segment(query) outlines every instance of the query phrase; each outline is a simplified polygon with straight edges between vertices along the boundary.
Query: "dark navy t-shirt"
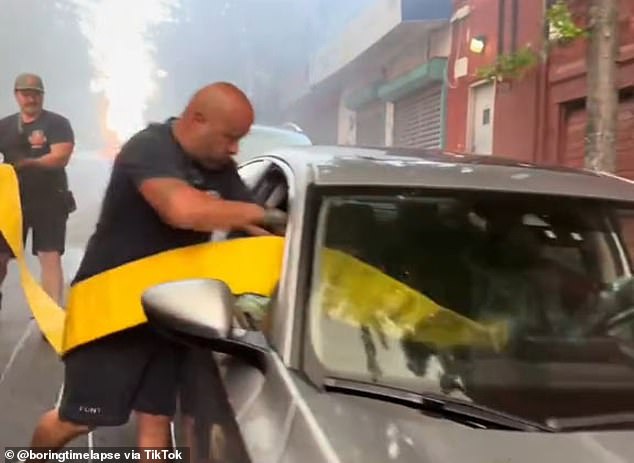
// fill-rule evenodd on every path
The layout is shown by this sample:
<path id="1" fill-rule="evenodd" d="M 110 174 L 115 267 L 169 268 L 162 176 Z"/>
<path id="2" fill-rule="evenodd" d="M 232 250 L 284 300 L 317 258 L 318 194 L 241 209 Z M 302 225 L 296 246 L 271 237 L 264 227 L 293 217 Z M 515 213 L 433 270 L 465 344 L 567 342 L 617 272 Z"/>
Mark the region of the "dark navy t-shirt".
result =
<path id="1" fill-rule="evenodd" d="M 50 153 L 51 145 L 59 143 L 74 143 L 74 132 L 68 119 L 56 113 L 44 110 L 35 121 L 20 126 L 17 113 L 0 120 L 0 151 L 4 155 L 6 163 L 12 164 L 23 158 L 38 158 Z M 38 203 L 45 203 L 58 197 L 58 193 L 66 191 L 68 187 L 68 182 L 65 168 L 48 168 L 28 167 L 17 172 L 24 201 Z M 34 136 L 38 131 L 42 135 L 44 142 L 39 144 Z"/>
<path id="2" fill-rule="evenodd" d="M 196 188 L 229 200 L 253 202 L 252 196 L 240 177 L 234 164 L 218 170 L 207 170 L 193 161 L 186 154 L 172 135 L 171 120 L 161 124 L 152 124 L 131 138 L 123 147 L 115 162 L 96 229 L 88 244 L 84 257 L 73 283 L 75 283 L 102 272 L 150 255 L 177 248 L 207 242 L 212 237 L 210 233 L 192 231 L 173 228 L 162 221 L 157 213 L 143 197 L 137 188 L 141 182 L 151 178 L 176 178 L 186 181 Z"/>

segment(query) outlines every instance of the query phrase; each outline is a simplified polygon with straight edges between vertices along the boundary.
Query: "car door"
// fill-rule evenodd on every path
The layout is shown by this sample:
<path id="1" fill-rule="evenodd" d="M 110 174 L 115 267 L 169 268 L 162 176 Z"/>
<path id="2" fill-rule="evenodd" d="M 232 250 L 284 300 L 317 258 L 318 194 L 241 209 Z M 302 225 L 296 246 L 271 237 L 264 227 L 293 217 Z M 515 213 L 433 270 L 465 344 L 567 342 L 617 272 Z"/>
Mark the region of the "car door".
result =
<path id="1" fill-rule="evenodd" d="M 200 460 L 216 462 L 225 461 L 250 462 L 239 430 L 236 422 L 233 408 L 228 399 L 223 377 L 226 370 L 223 366 L 223 360 L 233 358 L 220 354 L 215 354 L 206 350 L 192 347 L 188 349 L 182 370 L 183 380 L 177 415 L 174 421 L 174 442 L 176 446 L 186 446 L 192 448 L 194 453 L 191 457 Z M 255 194 L 261 180 L 271 165 L 271 161 L 264 159 L 253 159 L 240 166 L 238 172 L 249 189 Z M 213 232 L 212 241 L 226 240 L 226 232 Z"/>
<path id="2" fill-rule="evenodd" d="M 264 158 L 257 158 L 246 162 L 238 167 L 238 171 L 240 176 L 247 186 L 253 191 L 257 186 L 259 181 L 267 171 L 272 164 L 271 160 Z"/>
<path id="3" fill-rule="evenodd" d="M 328 449 L 301 392 L 308 384 L 290 369 L 294 355 L 299 355 L 302 334 L 294 332 L 293 326 L 301 326 L 301 322 L 295 322 L 294 318 L 299 316 L 297 288 L 302 278 L 299 263 L 302 259 L 302 249 L 307 183 L 302 172 L 293 171 L 289 165 L 279 160 L 274 160 L 270 168 L 262 178 L 255 193 L 260 201 L 270 207 L 282 209 L 290 214 L 285 236 L 285 252 L 280 284 L 268 303 L 269 320 L 260 331 L 249 332 L 252 355 L 226 357 L 219 363 L 228 399 L 231 404 L 242 441 L 253 463 L 279 463 L 300 461 L 320 462 L 333 461 L 328 459 Z"/>
<path id="4" fill-rule="evenodd" d="M 291 394 L 288 388 L 288 373 L 272 347 L 268 333 L 244 325 L 245 330 L 238 329 L 233 334 L 243 342 L 243 354 L 228 355 L 199 350 L 194 351 L 187 370 L 189 374 L 184 395 L 185 407 L 191 416 L 181 417 L 178 443 L 195 447 L 197 459 L 206 458 L 212 461 L 251 462 L 276 462 L 283 454 L 285 446 L 283 430 L 286 422 L 293 412 Z M 290 181 L 276 163 L 266 159 L 255 159 L 239 167 L 239 173 L 259 203 L 288 210 L 288 185 Z M 271 312 L 279 307 L 275 296 L 266 302 Z M 190 442 L 187 434 L 195 436 Z"/>
<path id="5" fill-rule="evenodd" d="M 277 462 L 284 451 L 285 437 L 282 431 L 291 411 L 292 398 L 284 378 L 287 373 L 275 350 L 268 327 L 271 323 L 263 323 L 259 331 L 250 331 L 247 335 L 258 360 L 254 362 L 238 356 L 223 356 L 218 363 L 222 372 L 225 389 L 243 440 L 253 462 Z M 253 193 L 259 203 L 287 211 L 292 206 L 288 204 L 288 186 L 292 180 L 277 162 L 271 162 L 253 184 Z M 275 312 L 281 309 L 277 297 L 280 291 L 276 291 L 272 298 L 267 301 L 267 315 L 275 317 Z M 252 330 L 256 327 L 247 327 Z"/>

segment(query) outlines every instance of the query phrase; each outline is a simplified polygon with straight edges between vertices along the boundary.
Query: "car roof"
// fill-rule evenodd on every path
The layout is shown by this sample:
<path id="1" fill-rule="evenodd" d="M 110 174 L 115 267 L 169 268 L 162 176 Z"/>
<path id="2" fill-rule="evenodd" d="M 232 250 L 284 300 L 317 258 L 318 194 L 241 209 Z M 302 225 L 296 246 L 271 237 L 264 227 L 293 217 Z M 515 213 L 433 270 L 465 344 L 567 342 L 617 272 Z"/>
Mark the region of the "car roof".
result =
<path id="1" fill-rule="evenodd" d="M 275 157 L 285 162 L 296 172 L 302 171 L 310 177 L 308 181 L 320 185 L 396 186 L 436 188 L 443 189 L 449 188 L 543 194 L 616 200 L 630 202 L 634 201 L 634 182 L 609 174 L 586 170 L 522 162 L 507 158 L 478 155 L 466 155 L 440 151 L 399 148 L 378 148 L 354 146 L 334 146 L 315 145 L 302 147 L 291 147 L 275 151 Z"/>

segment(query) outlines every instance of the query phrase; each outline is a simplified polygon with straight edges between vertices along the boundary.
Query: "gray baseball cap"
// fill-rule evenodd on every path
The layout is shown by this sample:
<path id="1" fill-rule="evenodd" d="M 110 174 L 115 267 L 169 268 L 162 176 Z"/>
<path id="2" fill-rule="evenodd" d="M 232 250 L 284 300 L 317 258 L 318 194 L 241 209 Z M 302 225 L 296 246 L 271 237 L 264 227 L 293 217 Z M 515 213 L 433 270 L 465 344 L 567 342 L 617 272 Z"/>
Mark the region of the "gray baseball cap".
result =
<path id="1" fill-rule="evenodd" d="M 15 83 L 14 90 L 31 90 L 38 91 L 44 93 L 44 86 L 41 77 L 35 74 L 23 73 L 16 78 Z"/>

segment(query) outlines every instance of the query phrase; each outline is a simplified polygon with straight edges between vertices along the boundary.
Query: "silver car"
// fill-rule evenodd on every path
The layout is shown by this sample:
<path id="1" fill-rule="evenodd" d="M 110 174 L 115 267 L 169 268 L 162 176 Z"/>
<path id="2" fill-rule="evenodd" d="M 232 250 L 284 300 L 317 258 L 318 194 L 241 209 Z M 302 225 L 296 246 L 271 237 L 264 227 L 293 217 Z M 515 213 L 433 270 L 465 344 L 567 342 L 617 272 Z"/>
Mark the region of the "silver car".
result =
<path id="1" fill-rule="evenodd" d="M 189 410 L 176 422 L 175 445 L 193 445 L 196 460 L 266 463 L 383 462 L 441 463 L 634 462 L 634 293 L 632 258 L 634 247 L 634 185 L 625 179 L 589 172 L 536 166 L 493 158 L 408 151 L 316 146 L 282 149 L 242 164 L 240 172 L 262 203 L 288 211 L 283 272 L 272 300 L 251 295 L 236 297 L 219 281 L 186 281 L 155 287 L 142 300 L 150 323 L 191 347 L 191 374 L 181 405 Z"/>

